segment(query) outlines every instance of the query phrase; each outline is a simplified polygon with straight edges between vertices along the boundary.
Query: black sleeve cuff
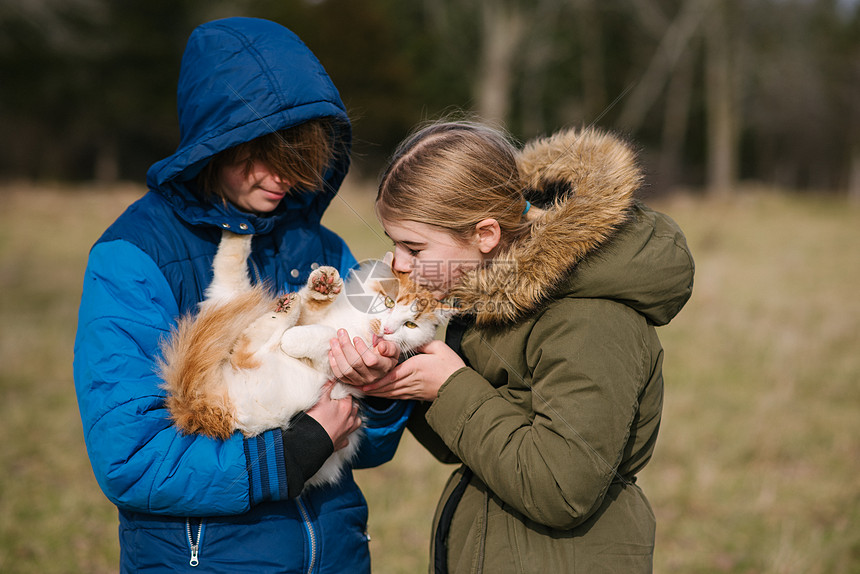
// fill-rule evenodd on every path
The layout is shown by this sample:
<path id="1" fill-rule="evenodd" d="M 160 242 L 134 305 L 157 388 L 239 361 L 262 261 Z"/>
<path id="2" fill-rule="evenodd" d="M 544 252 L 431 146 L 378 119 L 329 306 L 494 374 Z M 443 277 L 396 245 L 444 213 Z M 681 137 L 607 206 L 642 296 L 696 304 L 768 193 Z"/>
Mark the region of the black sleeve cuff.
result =
<path id="1" fill-rule="evenodd" d="M 288 493 L 289 498 L 296 498 L 304 488 L 305 482 L 315 474 L 334 451 L 333 443 L 324 428 L 314 419 L 304 413 L 300 413 L 291 420 L 287 429 L 283 431 L 283 441 Z"/>
<path id="2" fill-rule="evenodd" d="M 379 412 L 384 412 L 391 408 L 395 404 L 395 399 L 389 399 L 380 397 L 366 396 L 361 399 L 362 403 L 372 410 Z"/>

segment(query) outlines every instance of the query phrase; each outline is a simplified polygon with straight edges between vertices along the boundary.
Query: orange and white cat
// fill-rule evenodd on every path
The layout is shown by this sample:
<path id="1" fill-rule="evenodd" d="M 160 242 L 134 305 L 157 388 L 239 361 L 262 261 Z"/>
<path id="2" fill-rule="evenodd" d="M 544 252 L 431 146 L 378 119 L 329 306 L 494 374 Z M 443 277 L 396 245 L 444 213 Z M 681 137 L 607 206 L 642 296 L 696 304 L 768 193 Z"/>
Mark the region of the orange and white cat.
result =
<path id="1" fill-rule="evenodd" d="M 395 272 L 380 261 L 351 272 L 345 288 L 336 268 L 320 267 L 312 273 L 306 286 L 298 292 L 275 297 L 265 286 L 251 284 L 247 261 L 251 251 L 252 236 L 224 232 L 213 262 L 213 279 L 196 314 L 183 317 L 163 345 L 159 371 L 168 394 L 166 402 L 172 421 L 181 431 L 225 439 L 238 430 L 249 437 L 274 428 L 286 428 L 292 417 L 317 403 L 324 383 L 333 378 L 328 359 L 329 343 L 340 327 L 365 340 L 370 347 L 380 339 L 392 341 L 406 354 L 431 341 L 440 322 L 449 309 L 437 302 L 427 290 L 410 281 L 407 274 Z M 352 434 L 348 446 L 335 452 L 306 484 L 313 487 L 338 481 L 343 465 L 355 455 L 361 436 L 360 430 Z M 332 389 L 332 399 L 361 394 L 355 387 L 337 382 Z"/>

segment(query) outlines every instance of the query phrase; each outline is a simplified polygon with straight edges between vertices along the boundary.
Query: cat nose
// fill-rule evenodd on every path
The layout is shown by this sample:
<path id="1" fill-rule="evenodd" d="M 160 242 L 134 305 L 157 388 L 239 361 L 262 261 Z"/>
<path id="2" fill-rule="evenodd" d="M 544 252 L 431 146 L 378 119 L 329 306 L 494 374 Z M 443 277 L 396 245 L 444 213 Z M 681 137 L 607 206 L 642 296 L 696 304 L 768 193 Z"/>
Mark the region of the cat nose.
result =
<path id="1" fill-rule="evenodd" d="M 389 327 L 385 327 L 384 330 L 384 334 L 387 335 L 393 334 L 394 331 L 390 328 Z"/>

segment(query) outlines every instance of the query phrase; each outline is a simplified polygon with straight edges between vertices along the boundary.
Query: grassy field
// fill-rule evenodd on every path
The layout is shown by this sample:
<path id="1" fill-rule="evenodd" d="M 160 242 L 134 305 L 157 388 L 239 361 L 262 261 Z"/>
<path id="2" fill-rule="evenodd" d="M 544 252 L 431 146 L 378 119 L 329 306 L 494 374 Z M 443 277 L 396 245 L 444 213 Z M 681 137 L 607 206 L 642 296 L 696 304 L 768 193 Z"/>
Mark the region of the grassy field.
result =
<path id="1" fill-rule="evenodd" d="M 843 574 L 860 572 L 860 325 L 860 209 L 839 199 L 745 190 L 729 201 L 717 202 L 680 196 L 654 204 L 674 217 L 686 231 L 698 265 L 694 297 L 674 323 L 659 330 L 666 350 L 664 423 L 654 459 L 639 478 L 658 516 L 655 572 L 710 573 Z M 0 573 L 114 573 L 117 564 L 116 511 L 98 490 L 86 457 L 71 376 L 72 350 L 80 288 L 88 248 L 115 216 L 140 193 L 140 188 L 81 189 L 0 185 L 0 425 Z M 439 491 L 450 469 L 436 463 L 408 436 L 392 464 L 356 473 L 370 504 L 370 531 L 375 573 L 425 572 L 430 520 Z M 373 217 L 369 190 L 352 183 L 334 203 L 325 221 L 347 238 L 359 258 L 377 256 L 388 248 Z"/>

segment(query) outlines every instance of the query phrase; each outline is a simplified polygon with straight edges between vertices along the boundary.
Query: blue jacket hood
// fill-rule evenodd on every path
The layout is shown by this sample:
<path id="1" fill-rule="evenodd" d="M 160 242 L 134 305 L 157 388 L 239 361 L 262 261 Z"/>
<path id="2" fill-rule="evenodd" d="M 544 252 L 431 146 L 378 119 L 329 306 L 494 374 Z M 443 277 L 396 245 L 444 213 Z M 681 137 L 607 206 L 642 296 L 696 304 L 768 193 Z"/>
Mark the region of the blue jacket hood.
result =
<path id="1" fill-rule="evenodd" d="M 307 46 L 291 31 L 276 23 L 254 18 L 228 18 L 203 24 L 194 30 L 188 41 L 182 61 L 177 96 L 181 141 L 175 153 L 151 166 L 147 174 L 147 186 L 167 197 L 182 218 L 193 224 L 208 223 L 218 225 L 224 220 L 241 216 L 233 207 L 202 202 L 192 191 L 194 178 L 215 154 L 274 131 L 285 129 L 315 118 L 326 117 L 337 118 L 340 128 L 335 159 L 325 175 L 325 189 L 285 200 L 278 212 L 300 209 L 304 218 L 319 218 L 335 194 L 349 167 L 350 126 L 345 108 L 335 87 L 321 64 Z"/>

